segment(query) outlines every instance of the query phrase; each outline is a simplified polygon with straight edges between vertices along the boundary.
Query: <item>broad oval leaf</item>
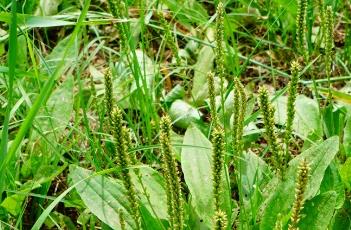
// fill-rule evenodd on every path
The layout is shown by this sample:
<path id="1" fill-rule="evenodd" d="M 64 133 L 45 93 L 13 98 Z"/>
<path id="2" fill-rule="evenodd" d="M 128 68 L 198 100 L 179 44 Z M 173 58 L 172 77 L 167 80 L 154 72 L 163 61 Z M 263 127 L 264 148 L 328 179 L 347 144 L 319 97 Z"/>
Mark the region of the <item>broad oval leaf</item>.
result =
<path id="1" fill-rule="evenodd" d="M 213 67 L 213 62 L 215 57 L 214 52 L 212 47 L 208 46 L 203 46 L 200 51 L 197 62 L 194 67 L 194 74 L 192 90 L 192 94 L 196 103 L 201 104 L 208 95 L 207 75 L 209 71 L 211 71 Z"/>
<path id="2" fill-rule="evenodd" d="M 127 229 L 135 229 L 134 223 L 132 218 L 128 212 L 129 208 L 129 204 L 126 198 L 126 191 L 120 181 L 109 177 L 97 175 L 91 178 L 86 179 L 76 186 L 77 191 L 85 204 L 93 214 L 97 216 L 102 221 L 114 229 L 120 229 L 119 217 L 118 213 L 121 208 L 124 212 L 127 225 Z M 161 219 L 167 220 L 167 214 L 166 195 L 163 187 L 164 181 L 158 172 L 146 166 L 142 166 L 139 170 L 140 170 L 141 179 L 148 195 L 148 200 L 146 197 L 139 180 L 135 175 L 131 176 L 136 187 L 141 204 L 141 209 L 143 216 L 143 221 L 146 221 L 148 225 L 152 225 L 154 229 L 164 229 Z M 76 183 L 81 180 L 87 178 L 93 172 L 77 166 L 71 165 L 70 170 L 70 178 Z"/>
<path id="3" fill-rule="evenodd" d="M 295 108 L 296 112 L 294 121 L 293 125 L 294 131 L 304 138 L 308 137 L 309 134 L 313 133 L 318 136 L 321 137 L 323 134 L 322 124 L 321 119 L 319 115 L 319 111 L 318 104 L 314 100 L 307 97 L 303 95 L 299 95 L 296 99 Z M 285 125 L 286 121 L 286 117 L 287 97 L 282 96 L 277 99 L 275 103 L 276 108 L 275 117 L 277 123 L 281 125 Z"/>
<path id="4" fill-rule="evenodd" d="M 274 192 L 270 191 L 270 195 L 264 204 L 260 207 L 264 209 L 262 221 L 260 225 L 260 229 L 272 229 L 275 225 L 278 214 L 286 215 L 291 208 L 294 201 L 295 193 L 295 183 L 297 175 L 298 167 L 302 159 L 306 159 L 310 166 L 310 175 L 305 193 L 305 199 L 310 199 L 314 197 L 319 190 L 325 171 L 334 158 L 338 150 L 339 142 L 337 137 L 332 137 L 319 144 L 308 149 L 292 160 L 289 164 L 289 168 L 285 176 L 285 180 L 281 181 L 275 186 L 276 188 Z M 271 184 L 278 183 L 276 178 L 271 181 Z M 273 186 L 267 186 L 271 188 Z"/>
<path id="5" fill-rule="evenodd" d="M 204 224 L 210 228 L 214 212 L 212 189 L 213 185 L 211 163 L 212 162 L 211 155 L 211 148 L 212 146 L 209 140 L 194 126 L 190 126 L 185 133 L 181 155 L 181 165 L 185 181 L 191 194 L 191 204 L 194 208 L 201 221 L 202 219 Z M 229 217 L 231 213 L 228 184 L 224 182 L 223 185 L 223 198 L 224 202 L 223 207 Z"/>
<path id="6" fill-rule="evenodd" d="M 170 108 L 169 113 L 170 116 L 175 126 L 186 129 L 191 123 L 191 122 L 198 121 L 200 120 L 202 113 L 184 101 L 178 99 L 173 102 Z"/>
<path id="7" fill-rule="evenodd" d="M 126 225 L 127 229 L 135 229 L 135 225 L 132 218 L 129 214 L 127 210 L 129 205 L 125 196 L 126 192 L 123 186 L 118 183 L 117 181 L 110 178 L 99 175 L 95 176 L 91 178 L 88 178 L 92 173 L 91 171 L 71 164 L 70 169 L 70 177 L 74 184 L 86 178 L 86 179 L 76 186 L 76 189 L 81 198 L 90 211 L 95 215 L 102 221 L 114 229 L 121 229 L 119 218 L 119 210 L 123 210 L 125 214 Z"/>
<path id="8" fill-rule="evenodd" d="M 302 218 L 298 225 L 299 229 L 318 230 L 325 230 L 329 224 L 331 219 L 333 216 L 336 203 L 337 195 L 335 191 L 328 191 L 330 192 L 323 193 L 317 196 L 311 200 L 307 201 L 301 213 Z"/>

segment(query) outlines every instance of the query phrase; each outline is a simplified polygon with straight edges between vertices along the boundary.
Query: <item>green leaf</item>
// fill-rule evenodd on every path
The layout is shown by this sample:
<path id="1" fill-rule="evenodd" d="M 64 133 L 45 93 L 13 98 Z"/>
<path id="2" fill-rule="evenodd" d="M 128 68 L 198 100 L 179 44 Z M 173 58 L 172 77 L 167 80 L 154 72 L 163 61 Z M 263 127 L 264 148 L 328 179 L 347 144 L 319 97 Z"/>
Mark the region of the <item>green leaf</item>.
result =
<path id="1" fill-rule="evenodd" d="M 346 122 L 346 124 L 344 130 L 343 144 L 344 146 L 346 156 L 351 157 L 351 116 L 349 116 Z"/>
<path id="2" fill-rule="evenodd" d="M 335 109 L 333 105 L 331 104 L 325 108 L 323 109 L 324 127 L 325 133 L 327 137 L 330 137 L 335 135 L 339 135 L 341 130 L 344 128 L 345 120 L 345 114 L 347 114 L 347 109 L 344 107 L 342 107 Z"/>
<path id="3" fill-rule="evenodd" d="M 348 189 L 351 190 L 351 157 L 349 157 L 344 164 L 340 167 L 339 172 L 340 170 L 340 175 L 342 179 L 343 182 Z"/>
<path id="4" fill-rule="evenodd" d="M 58 225 L 59 226 L 63 229 L 75 230 L 77 228 L 71 219 L 71 218 L 56 211 L 55 211 L 50 214 L 50 216 L 51 218 L 46 219 L 45 224 L 48 228 L 48 229 L 52 229 L 56 226 Z"/>
<path id="5" fill-rule="evenodd" d="M 345 230 L 350 230 L 351 228 L 351 204 L 350 200 L 346 200 L 343 207 L 342 208 L 338 210 L 333 219 L 333 220 L 332 228 L 329 229 L 338 230 L 342 229 Z"/>
<path id="6" fill-rule="evenodd" d="M 126 198 L 126 192 L 123 186 L 121 185 L 114 179 L 98 175 L 94 177 L 90 178 L 83 181 L 76 186 L 76 189 L 83 201 L 93 214 L 97 216 L 100 220 L 107 224 L 112 228 L 117 229 L 121 228 L 119 220 L 119 210 L 123 210 L 125 214 L 126 225 L 127 229 L 135 229 L 135 225 L 132 218 L 128 212 L 129 206 L 128 202 Z M 74 184 L 90 176 L 92 172 L 83 168 L 71 164 L 70 169 L 70 177 Z"/>
<path id="7" fill-rule="evenodd" d="M 70 77 L 62 83 L 58 88 L 54 90 L 45 107 L 39 110 L 38 114 L 35 120 L 36 129 L 32 133 L 31 139 L 29 145 L 32 145 L 33 150 L 28 159 L 24 163 L 21 169 L 21 172 L 24 177 L 28 177 L 31 173 L 35 174 L 40 167 L 46 164 L 50 164 L 50 157 L 53 152 L 57 150 L 58 142 L 58 138 L 62 137 L 69 121 L 70 121 L 73 110 L 73 90 L 74 82 L 73 77 Z"/>
<path id="8" fill-rule="evenodd" d="M 194 98 L 194 101 L 199 104 L 203 102 L 203 101 L 208 95 L 207 74 L 208 72 L 212 70 L 213 66 L 213 62 L 215 57 L 214 52 L 212 47 L 208 46 L 203 46 L 199 53 L 197 62 L 196 63 L 194 67 L 194 74 L 192 90 L 192 94 Z"/>
<path id="9" fill-rule="evenodd" d="M 241 176 L 243 191 L 247 196 L 244 196 L 249 199 L 256 189 L 256 187 L 260 187 L 264 182 L 267 182 L 271 173 L 269 169 L 267 164 L 259 157 L 255 154 L 251 152 L 249 152 L 244 155 L 245 158 L 242 160 L 241 175 Z"/>
<path id="10" fill-rule="evenodd" d="M 23 201 L 25 200 L 26 195 L 18 194 L 14 194 L 14 195 L 6 197 L 4 201 L 1 204 L 1 206 L 5 208 L 8 212 L 14 216 L 16 216 L 21 212 L 22 208 Z"/>
<path id="11" fill-rule="evenodd" d="M 297 132 L 304 140 L 309 134 L 313 133 L 319 137 L 323 137 L 323 130 L 322 125 L 321 118 L 319 114 L 319 110 L 318 105 L 315 100 L 309 98 L 303 95 L 299 95 L 296 99 L 295 108 L 296 112 L 294 121 L 293 126 L 295 132 Z M 275 103 L 276 108 L 275 117 L 277 123 L 281 125 L 285 125 L 286 121 L 286 117 L 287 97 L 282 96 L 277 99 Z M 308 114 L 308 116 L 305 115 Z"/>
<path id="12" fill-rule="evenodd" d="M 133 228 L 134 224 L 133 220 L 127 210 L 129 210 L 129 204 L 126 198 L 126 191 L 120 181 L 115 179 L 98 175 L 92 178 L 85 180 L 76 186 L 77 191 L 85 204 L 93 214 L 97 216 L 102 221 L 114 229 L 120 229 L 118 213 L 120 208 L 123 209 L 126 215 L 126 220 L 128 225 L 128 229 Z M 165 220 L 168 218 L 165 191 L 163 187 L 164 183 L 163 177 L 156 171 L 146 166 L 139 169 L 141 174 L 142 182 L 146 189 L 149 199 L 149 201 L 145 195 L 144 191 L 137 176 L 133 174 L 132 179 L 137 191 L 141 204 L 141 212 L 146 223 L 145 224 L 155 226 L 151 229 L 163 229 L 161 219 Z M 92 172 L 77 166 L 71 165 L 70 168 L 70 178 L 76 183 L 92 174 Z"/>
<path id="13" fill-rule="evenodd" d="M 49 0 L 51 1 L 44 0 L 40 0 L 39 7 L 40 10 L 38 11 L 43 15 L 47 16 L 49 15 L 53 15 L 57 14 L 58 10 L 58 6 L 62 3 L 62 0 Z"/>
<path id="14" fill-rule="evenodd" d="M 17 53 L 17 57 L 16 61 L 18 69 L 22 71 L 27 69 L 28 60 L 27 53 L 27 44 L 26 37 L 23 35 L 19 35 L 17 39 L 17 48 L 18 46 Z"/>
<path id="15" fill-rule="evenodd" d="M 14 216 L 18 216 L 21 212 L 23 208 L 22 207 L 23 203 L 28 195 L 31 191 L 38 188 L 43 184 L 49 182 L 50 182 L 56 177 L 62 173 L 67 166 L 67 164 L 63 164 L 65 165 L 59 167 L 50 165 L 45 165 L 40 168 L 41 169 L 38 174 L 37 173 L 33 179 L 34 180 L 29 180 L 20 187 L 16 192 L 16 193 L 6 197 L 1 204 L 2 208 L 3 207 L 10 213 Z"/>
<path id="16" fill-rule="evenodd" d="M 175 101 L 177 99 L 181 99 L 183 98 L 185 94 L 185 91 L 182 85 L 178 84 L 165 96 L 164 101 L 166 103 L 171 103 Z"/>
<path id="17" fill-rule="evenodd" d="M 142 76 L 140 76 L 144 79 L 139 78 L 139 86 L 142 88 L 146 87 L 147 89 L 152 90 L 153 85 L 155 76 L 157 73 L 157 69 L 156 65 L 154 65 L 153 61 L 143 52 L 140 50 L 136 50 L 135 52 L 138 63 L 141 70 Z M 137 90 L 137 81 L 135 78 L 135 80 L 132 84 L 131 89 L 130 87 L 130 92 Z M 146 83 L 145 87 L 144 83 Z"/>
<path id="18" fill-rule="evenodd" d="M 166 220 L 168 219 L 166 195 L 164 188 L 164 178 L 158 172 L 147 166 L 143 166 L 139 169 L 140 171 L 143 185 L 145 186 L 147 194 L 149 195 L 150 203 L 148 201 L 145 195 L 140 182 L 134 174 L 132 178 L 133 179 L 133 183 L 136 187 L 142 203 L 147 209 L 153 217 Z"/>
<path id="19" fill-rule="evenodd" d="M 194 126 L 190 126 L 185 133 L 181 157 L 181 165 L 185 181 L 189 189 L 191 196 L 191 204 L 199 217 L 200 222 L 204 222 L 200 224 L 206 224 L 207 227 L 210 227 L 214 212 L 212 189 L 213 185 L 212 179 L 211 156 L 211 144 L 207 138 Z M 231 215 L 229 193 L 230 190 L 227 183 L 223 182 L 223 199 L 224 201 L 223 210 L 226 210 L 229 220 Z"/>
<path id="20" fill-rule="evenodd" d="M 73 67 L 72 66 L 77 60 L 76 55 L 77 57 L 78 52 L 79 42 L 75 42 L 73 46 L 65 53 L 66 52 L 66 48 L 68 44 L 70 41 L 71 35 L 58 42 L 54 49 L 52 50 L 50 54 L 46 56 L 44 61 L 41 64 L 41 71 L 50 75 L 53 71 L 54 72 L 57 67 L 61 62 L 64 56 L 63 70 L 65 70 L 69 67 Z"/>
<path id="21" fill-rule="evenodd" d="M 299 229 L 318 230 L 325 230 L 329 224 L 333 216 L 334 211 L 336 203 L 337 195 L 335 191 L 328 191 L 330 192 L 323 193 L 317 196 L 311 200 L 307 201 L 301 213 L 302 217 L 298 225 Z"/>
<path id="22" fill-rule="evenodd" d="M 294 120 L 293 128 L 294 126 L 295 131 L 301 134 L 305 137 L 312 132 L 319 136 L 322 136 L 323 134 L 322 124 L 320 119 L 318 105 L 316 101 L 307 97 L 303 95 L 299 95 L 296 100 L 296 118 L 298 118 Z M 305 115 L 308 114 L 308 116 Z"/>
<path id="23" fill-rule="evenodd" d="M 335 191 L 336 193 L 336 201 L 335 208 L 338 209 L 342 207 L 344 203 L 345 197 L 345 188 L 342 180 L 340 176 L 335 162 L 332 162 L 326 170 L 325 173 L 323 180 L 320 187 L 320 193 L 323 193 L 331 191 Z"/>
<path id="24" fill-rule="evenodd" d="M 163 227 L 168 225 L 166 221 L 160 222 L 161 220 L 156 218 L 143 206 L 140 207 L 141 211 L 141 212 L 143 223 L 142 229 L 149 230 L 163 230 L 168 228 Z M 163 224 L 164 226 L 162 226 Z"/>
<path id="25" fill-rule="evenodd" d="M 268 183 L 272 173 L 269 169 L 268 165 L 259 157 L 255 154 L 251 152 L 246 152 L 241 160 L 241 164 L 240 168 L 241 184 L 243 195 L 244 206 L 240 206 L 240 214 L 243 219 L 247 220 L 251 217 L 255 216 L 258 211 L 260 206 L 263 201 L 263 196 L 261 192 L 265 185 Z"/>
<path id="26" fill-rule="evenodd" d="M 281 181 L 275 186 L 272 188 L 276 187 L 275 192 L 269 190 L 270 194 L 267 200 L 262 206 L 264 210 L 262 221 L 259 229 L 272 229 L 276 222 L 278 214 L 286 215 L 291 208 L 294 201 L 295 193 L 295 184 L 299 163 L 300 165 L 301 160 L 306 159 L 310 166 L 310 175 L 305 193 L 305 199 L 310 199 L 314 197 L 319 190 L 325 171 L 334 158 L 338 150 L 339 142 L 337 137 L 332 137 L 319 144 L 308 149 L 292 160 L 289 164 L 288 170 L 285 176 L 285 180 Z M 274 184 L 277 183 L 277 178 L 274 178 L 270 184 Z M 271 188 L 273 186 L 267 186 Z"/>
<path id="27" fill-rule="evenodd" d="M 175 126 L 186 129 L 192 122 L 200 121 L 201 112 L 184 101 L 178 99 L 173 102 L 170 108 L 169 113 L 170 116 Z"/>
<path id="28" fill-rule="evenodd" d="M 38 127 L 46 136 L 50 141 L 55 135 L 60 136 L 66 128 L 66 127 L 70 120 L 73 109 L 73 91 L 74 81 L 72 76 L 70 76 L 56 89 L 53 92 L 51 96 L 47 102 L 46 107 L 40 110 L 37 116 L 36 120 Z"/>
<path id="29" fill-rule="evenodd" d="M 61 26 L 74 25 L 77 23 L 63 20 L 56 19 L 55 17 L 48 17 L 36 16 L 24 14 L 17 14 L 18 22 L 18 24 L 22 26 L 26 26 L 30 28 L 41 27 L 39 28 L 48 27 L 54 27 Z M 11 22 L 11 14 L 6 12 L 1 12 L 0 15 L 0 21 L 3 22 L 10 24 Z"/>

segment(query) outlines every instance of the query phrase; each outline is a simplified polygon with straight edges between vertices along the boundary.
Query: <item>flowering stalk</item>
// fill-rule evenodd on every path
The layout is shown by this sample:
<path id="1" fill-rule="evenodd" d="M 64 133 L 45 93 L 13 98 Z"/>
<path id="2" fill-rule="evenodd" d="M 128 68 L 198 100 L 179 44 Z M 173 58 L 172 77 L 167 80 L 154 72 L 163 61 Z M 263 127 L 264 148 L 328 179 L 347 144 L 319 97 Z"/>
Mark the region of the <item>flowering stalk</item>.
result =
<path id="1" fill-rule="evenodd" d="M 210 104 L 210 111 L 211 117 L 213 124 L 214 127 L 218 126 L 217 125 L 217 113 L 215 101 L 215 92 L 214 79 L 214 75 L 212 72 L 208 72 L 207 77 L 208 88 Z"/>
<path id="2" fill-rule="evenodd" d="M 239 134 L 239 128 L 240 108 L 241 107 L 240 102 L 240 93 L 237 85 L 235 80 L 234 84 L 233 95 L 234 93 L 233 104 L 233 119 L 232 124 L 233 128 L 232 133 L 233 147 L 233 151 L 234 155 L 239 155 L 239 141 L 240 139 L 238 138 Z"/>
<path id="3" fill-rule="evenodd" d="M 318 4 L 320 16 L 320 37 L 321 39 L 319 40 L 317 48 L 318 47 L 320 47 L 321 43 L 324 41 L 325 37 L 325 12 L 324 1 L 322 0 L 318 0 Z"/>
<path id="4" fill-rule="evenodd" d="M 139 204 L 136 193 L 134 185 L 132 182 L 131 176 L 129 170 L 130 163 L 130 159 L 128 153 L 128 137 L 127 139 L 128 132 L 127 128 L 123 124 L 123 119 L 121 110 L 119 108 L 115 108 L 112 112 L 112 117 L 114 132 L 113 132 L 115 140 L 115 150 L 117 166 L 121 169 L 121 176 L 120 178 L 127 192 L 127 197 L 130 204 L 130 210 L 136 225 L 136 229 L 141 229 L 139 206 Z"/>
<path id="5" fill-rule="evenodd" d="M 224 96 L 224 77 L 225 72 L 224 63 L 224 58 L 225 56 L 223 43 L 224 41 L 224 13 L 225 13 L 223 4 L 220 0 L 217 7 L 216 29 L 216 33 L 215 38 L 216 42 L 215 55 L 215 60 L 216 64 L 217 74 L 220 79 L 220 85 L 221 105 L 223 113 L 223 117 L 225 117 L 224 114 L 224 105 L 225 101 Z"/>
<path id="6" fill-rule="evenodd" d="M 332 51 L 334 43 L 333 38 L 333 28 L 334 30 L 333 21 L 333 15 L 332 8 L 331 6 L 327 6 L 325 16 L 326 16 L 325 21 L 325 31 L 326 29 L 325 38 L 325 68 L 328 81 L 328 101 L 332 100 L 331 99 L 331 87 L 330 78 L 332 71 L 331 67 L 332 65 Z"/>
<path id="7" fill-rule="evenodd" d="M 271 105 L 269 100 L 268 93 L 267 89 L 265 87 L 261 87 L 259 91 L 259 102 L 262 114 L 263 114 L 263 118 L 267 136 L 269 146 L 272 153 L 273 166 L 274 166 L 276 170 L 282 173 L 281 167 L 285 168 L 283 163 L 283 159 L 282 152 L 279 145 L 278 146 L 277 136 L 274 129 L 275 125 L 274 118 L 274 109 Z"/>
<path id="8" fill-rule="evenodd" d="M 298 225 L 300 218 L 300 213 L 303 208 L 304 202 L 304 195 L 306 188 L 308 180 L 309 172 L 310 169 L 307 161 L 305 159 L 300 163 L 297 178 L 297 179 L 295 191 L 295 200 L 293 206 L 291 218 L 290 217 L 291 222 L 288 227 L 289 230 L 298 230 Z"/>
<path id="9" fill-rule="evenodd" d="M 297 29 L 296 39 L 297 41 L 297 46 L 299 50 L 299 51 L 304 53 L 304 55 L 307 55 L 305 49 L 305 38 L 306 22 L 307 4 L 307 0 L 298 0 L 298 8 L 296 21 Z"/>
<path id="10" fill-rule="evenodd" d="M 124 18 L 127 16 L 125 7 L 122 1 L 116 0 L 108 0 L 110 8 L 111 13 L 114 17 L 119 19 Z M 120 44 L 121 48 L 127 51 L 128 49 L 128 37 L 127 39 L 128 26 L 122 22 L 117 22 L 116 26 L 120 36 Z"/>
<path id="11" fill-rule="evenodd" d="M 212 135 L 212 146 L 213 144 L 212 151 L 212 172 L 213 188 L 214 204 L 215 212 L 219 212 L 220 211 L 221 199 L 221 195 L 220 197 L 222 185 L 222 175 L 224 164 L 224 130 L 217 126 L 214 131 Z"/>
<path id="12" fill-rule="evenodd" d="M 292 128 L 295 115 L 295 104 L 297 93 L 297 88 L 299 77 L 300 64 L 296 61 L 293 61 L 291 65 L 291 73 L 292 71 L 291 80 L 288 86 L 288 92 L 287 113 L 287 120 L 286 124 L 284 140 L 285 150 L 285 155 L 288 161 L 290 157 L 289 148 L 292 132 Z"/>
<path id="13" fill-rule="evenodd" d="M 161 118 L 160 127 L 161 131 L 160 136 L 160 142 L 161 146 L 162 156 L 163 171 L 165 179 L 168 211 L 171 229 L 178 230 L 183 229 L 183 203 L 181 189 L 180 180 L 176 160 L 174 159 L 173 152 L 170 139 L 171 121 L 167 115 Z"/>
<path id="14" fill-rule="evenodd" d="M 241 154 L 241 153 L 243 149 L 243 145 L 242 141 L 244 124 L 246 110 L 247 102 L 247 98 L 244 87 L 240 81 L 237 77 L 234 81 L 234 102 L 233 133 L 233 145 L 234 153 Z"/>
<path id="15" fill-rule="evenodd" d="M 225 69 L 224 71 L 224 49 L 223 45 L 224 37 L 224 7 L 222 2 L 220 1 L 218 4 L 217 9 L 216 28 L 216 38 L 215 36 L 216 42 L 216 46 L 215 51 L 216 57 L 217 73 L 221 80 L 223 81 Z"/>

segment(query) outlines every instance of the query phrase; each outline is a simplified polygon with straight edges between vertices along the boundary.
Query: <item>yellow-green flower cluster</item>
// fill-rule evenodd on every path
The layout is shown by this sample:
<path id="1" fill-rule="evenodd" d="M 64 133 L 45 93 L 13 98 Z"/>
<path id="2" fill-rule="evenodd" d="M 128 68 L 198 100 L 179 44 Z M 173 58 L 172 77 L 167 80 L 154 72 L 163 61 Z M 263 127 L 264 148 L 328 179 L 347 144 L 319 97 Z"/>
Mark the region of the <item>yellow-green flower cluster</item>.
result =
<path id="1" fill-rule="evenodd" d="M 221 195 L 220 197 L 222 185 L 222 176 L 224 164 L 224 133 L 223 129 L 218 126 L 214 129 L 212 136 L 212 171 L 213 189 L 214 203 L 214 207 L 216 212 L 220 211 L 221 199 Z"/>
<path id="2" fill-rule="evenodd" d="M 214 217 L 214 230 L 223 230 L 227 229 L 227 217 L 225 213 L 223 211 L 219 210 L 220 211 L 216 211 Z"/>
<path id="3" fill-rule="evenodd" d="M 286 124 L 284 140 L 285 150 L 285 155 L 288 161 L 290 157 L 289 150 L 289 146 L 292 133 L 292 128 L 295 115 L 295 104 L 297 93 L 297 87 L 299 79 L 299 75 L 300 67 L 299 63 L 297 61 L 293 61 L 291 65 L 291 79 L 288 86 L 288 92 L 287 113 L 287 120 Z"/>
<path id="4" fill-rule="evenodd" d="M 263 113 L 263 119 L 266 131 L 268 142 L 272 155 L 272 162 L 275 169 L 281 173 L 284 169 L 282 171 L 282 167 L 285 168 L 283 160 L 282 152 L 278 143 L 277 137 L 276 133 L 274 129 L 275 125 L 274 118 L 274 113 L 275 111 L 270 102 L 267 89 L 265 87 L 261 87 L 259 91 L 259 103 L 261 110 L 262 115 Z"/>
<path id="5" fill-rule="evenodd" d="M 114 108 L 112 112 L 112 116 L 113 128 L 114 128 L 113 133 L 115 141 L 115 147 L 116 163 L 120 170 L 121 174 L 120 178 L 127 192 L 127 197 L 130 204 L 130 210 L 135 222 L 137 230 L 141 228 L 140 219 L 139 203 L 137 197 L 134 185 L 133 185 L 131 177 L 129 170 L 130 164 L 130 159 L 128 153 L 128 148 L 129 144 L 127 135 L 129 135 L 128 130 L 123 124 L 123 120 L 122 111 L 118 108 Z"/>
<path id="6" fill-rule="evenodd" d="M 290 223 L 288 227 L 289 230 L 298 230 L 298 225 L 300 218 L 300 213 L 303 208 L 304 202 L 304 195 L 306 188 L 308 180 L 309 174 L 310 169 L 307 161 L 305 159 L 300 163 L 299 167 L 296 184 L 295 191 L 295 200 L 293 205 L 292 212 L 290 220 Z"/>
<path id="7" fill-rule="evenodd" d="M 162 13 L 163 12 L 158 12 L 158 16 L 160 20 L 160 22 L 164 29 L 164 34 L 165 40 L 172 52 L 175 58 L 177 66 L 181 66 L 181 59 L 178 52 L 178 47 L 174 38 L 172 35 L 171 30 L 171 28 L 169 24 L 164 17 Z"/>
<path id="8" fill-rule="evenodd" d="M 160 127 L 161 131 L 160 136 L 160 143 L 161 145 L 163 170 L 165 179 L 167 200 L 168 212 L 170 224 L 170 228 L 175 230 L 179 230 L 183 229 L 183 202 L 182 197 L 180 180 L 176 161 L 173 154 L 170 137 L 171 125 L 171 119 L 167 116 L 163 116 L 160 123 Z"/>
<path id="9" fill-rule="evenodd" d="M 242 151 L 243 147 L 242 141 L 244 122 L 246 110 L 247 100 L 247 98 L 244 87 L 240 81 L 239 79 L 235 78 L 234 81 L 234 99 L 233 104 L 234 102 L 233 117 L 233 133 L 232 131 L 233 139 L 233 150 L 234 154 L 240 155 Z"/>

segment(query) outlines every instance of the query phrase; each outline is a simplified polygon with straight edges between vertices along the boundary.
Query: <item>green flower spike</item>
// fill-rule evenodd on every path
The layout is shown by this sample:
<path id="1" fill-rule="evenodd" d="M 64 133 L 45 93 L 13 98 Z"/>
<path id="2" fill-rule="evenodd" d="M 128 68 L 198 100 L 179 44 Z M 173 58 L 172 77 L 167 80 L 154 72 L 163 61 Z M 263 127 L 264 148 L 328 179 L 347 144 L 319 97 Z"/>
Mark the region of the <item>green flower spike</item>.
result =
<path id="1" fill-rule="evenodd" d="M 224 92 L 225 70 L 224 63 L 225 59 L 224 45 L 223 47 L 224 39 L 224 14 L 225 12 L 223 4 L 220 0 L 217 7 L 216 29 L 216 33 L 215 37 L 216 43 L 215 51 L 216 73 L 220 79 L 220 89 L 221 103 L 221 107 L 224 108 L 225 99 L 224 96 Z M 224 116 L 224 110 L 222 108 L 223 114 L 223 118 Z"/>
<path id="2" fill-rule="evenodd" d="M 127 197 L 130 204 L 130 211 L 132 215 L 136 225 L 136 229 L 141 229 L 140 218 L 139 204 L 136 193 L 136 190 L 132 181 L 131 176 L 129 171 L 130 163 L 130 159 L 128 153 L 128 130 L 123 124 L 123 119 L 121 110 L 119 108 L 115 108 L 112 112 L 112 118 L 114 130 L 113 134 L 115 139 L 115 151 L 117 166 L 120 168 L 121 172 L 120 178 L 127 192 Z"/>
<path id="3" fill-rule="evenodd" d="M 282 174 L 285 167 L 283 163 L 283 159 L 282 152 L 279 145 L 277 140 L 277 136 L 274 129 L 275 125 L 274 118 L 274 109 L 271 105 L 269 100 L 268 93 L 267 89 L 265 87 L 261 87 L 259 91 L 259 104 L 261 109 L 261 113 L 262 113 L 268 141 L 272 155 L 272 159 L 273 167 L 281 174 Z"/>
<path id="4" fill-rule="evenodd" d="M 295 191 L 295 200 L 293 205 L 292 212 L 290 220 L 291 222 L 288 227 L 289 230 L 298 230 L 298 225 L 300 218 L 300 213 L 303 208 L 304 202 L 304 195 L 306 188 L 308 180 L 309 174 L 310 169 L 307 161 L 305 159 L 300 163 L 297 178 L 297 179 Z"/>
<path id="5" fill-rule="evenodd" d="M 169 116 L 165 116 L 161 118 L 160 127 L 161 131 L 160 136 L 160 140 L 162 155 L 163 172 L 164 174 L 166 185 L 166 190 L 167 200 L 168 212 L 170 223 L 170 228 L 175 230 L 179 230 L 183 229 L 184 215 L 183 212 L 183 202 L 182 197 L 180 180 L 176 161 L 174 157 L 170 139 L 171 123 Z"/>
<path id="6" fill-rule="evenodd" d="M 239 102 L 234 102 L 234 106 L 237 106 L 235 110 L 238 116 L 237 121 L 236 127 L 237 129 L 236 134 L 237 132 L 236 139 L 237 146 L 234 150 L 240 154 L 241 154 L 243 149 L 243 145 L 242 141 L 244 124 L 246 110 L 247 102 L 247 97 L 245 91 L 245 89 L 241 82 L 237 77 L 234 81 L 235 81 L 236 94 L 235 95 L 236 99 L 233 101 L 237 100 Z M 233 127 L 235 127 L 235 124 L 233 124 Z"/>
<path id="7" fill-rule="evenodd" d="M 325 37 L 325 12 L 324 1 L 322 0 L 318 0 L 318 5 L 320 16 L 320 38 L 321 38 L 318 43 L 318 46 L 316 47 L 320 47 L 321 43 L 324 41 Z"/>
<path id="8" fill-rule="evenodd" d="M 292 133 L 292 128 L 295 115 L 295 103 L 297 95 L 297 89 L 299 78 L 300 65 L 297 61 L 293 61 L 291 65 L 291 79 L 288 86 L 288 92 L 287 113 L 287 120 L 286 124 L 284 140 L 285 150 L 285 154 L 287 162 L 290 160 L 289 147 L 290 142 Z"/>
<path id="9" fill-rule="evenodd" d="M 224 164 L 224 133 L 223 129 L 217 126 L 214 130 L 212 137 L 212 169 L 213 191 L 214 201 L 214 205 L 215 211 L 220 211 L 221 199 L 221 195 L 220 197 L 222 185 L 222 175 Z"/>
<path id="10" fill-rule="evenodd" d="M 220 78 L 223 81 L 225 69 L 224 68 L 224 49 L 223 45 L 224 37 L 224 7 L 222 2 L 219 2 L 217 8 L 216 30 L 216 38 L 215 36 L 216 42 L 216 46 L 215 51 L 216 57 L 217 73 Z"/>
<path id="11" fill-rule="evenodd" d="M 305 40 L 306 22 L 307 4 L 307 0 L 298 0 L 298 8 L 296 22 L 297 30 L 296 34 L 297 46 L 299 50 L 299 51 L 305 55 L 307 55 L 305 49 Z"/>

